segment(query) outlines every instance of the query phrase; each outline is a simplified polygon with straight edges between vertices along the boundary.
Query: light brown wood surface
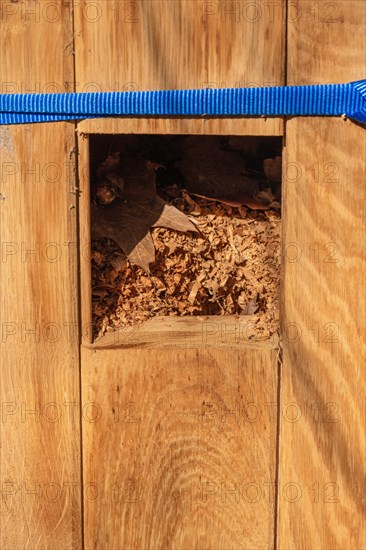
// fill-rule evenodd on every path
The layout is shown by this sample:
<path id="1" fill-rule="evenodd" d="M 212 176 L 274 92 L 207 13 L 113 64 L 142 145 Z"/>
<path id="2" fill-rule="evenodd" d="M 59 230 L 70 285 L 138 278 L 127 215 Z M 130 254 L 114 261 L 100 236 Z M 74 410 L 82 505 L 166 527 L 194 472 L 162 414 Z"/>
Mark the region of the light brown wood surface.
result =
<path id="1" fill-rule="evenodd" d="M 234 349 L 227 329 L 221 327 L 203 343 L 187 325 L 170 328 L 174 339 L 181 330 L 185 339 L 172 350 L 152 345 L 149 331 L 147 349 L 119 349 L 107 342 L 79 347 L 79 296 L 77 286 L 74 124 L 61 123 L 0 127 L 1 199 L 1 448 L 0 465 L 1 501 L 0 546 L 7 550 L 31 549 L 178 550 L 199 549 L 358 550 L 365 547 L 365 426 L 366 300 L 365 128 L 340 119 L 304 118 L 287 120 L 284 164 L 282 324 L 283 364 L 278 379 L 278 343 L 245 342 Z M 284 38 L 283 2 L 255 2 L 148 1 L 124 2 L 75 0 L 75 29 L 70 2 L 47 2 L 22 1 L 0 2 L 1 92 L 56 91 L 73 90 L 73 35 L 75 42 L 77 91 L 201 87 L 210 82 L 222 86 L 284 84 Z M 319 1 L 296 0 L 288 3 L 287 83 L 296 85 L 361 79 L 365 73 L 365 3 L 357 0 Z M 78 126 L 81 158 L 86 158 L 88 141 L 80 132 L 202 133 L 282 135 L 282 120 L 136 120 L 83 121 Z M 90 291 L 88 245 L 88 171 L 82 167 L 80 212 L 81 282 L 84 297 Z M 262 7 L 261 16 L 255 23 L 248 4 Z M 83 445 L 84 500 L 81 496 L 81 437 Z M 82 320 L 90 318 L 90 304 L 83 300 Z M 78 392 L 81 360 L 82 404 Z M 83 511 L 85 545 L 81 527 Z"/>
<path id="2" fill-rule="evenodd" d="M 366 289 L 365 281 L 366 255 L 365 209 L 366 199 L 365 177 L 366 139 L 365 128 L 340 119 L 298 118 L 286 122 L 285 174 L 283 198 L 283 244 L 284 250 L 282 298 L 282 332 L 284 351 L 282 377 L 282 407 L 286 407 L 281 417 L 279 516 L 279 546 L 280 550 L 337 549 L 364 549 L 366 540 L 365 509 L 365 467 L 366 326 L 365 311 Z M 302 0 L 295 3 L 301 16 L 295 24 L 288 24 L 288 82 L 304 84 L 353 81 L 365 76 L 365 2 L 347 1 L 310 3 Z M 333 22 L 324 21 L 332 13 Z"/>
<path id="3" fill-rule="evenodd" d="M 0 201 L 1 261 L 1 454 L 0 458 L 1 500 L 0 546 L 5 550 L 81 548 L 81 505 L 80 462 L 78 344 L 77 322 L 75 196 L 72 192 L 75 184 L 74 169 L 74 128 L 72 124 L 57 123 L 0 127 L 1 192 L 4 199 Z M 72 38 L 71 10 L 61 0 L 53 3 L 60 11 L 38 13 L 42 3 L 26 2 L 1 2 L 1 64 L 0 68 L 2 91 L 47 91 L 56 85 L 60 91 L 65 89 L 65 81 L 73 82 L 72 50 L 65 46 Z"/>
<path id="4" fill-rule="evenodd" d="M 233 87 L 279 85 L 284 84 L 284 44 L 285 34 L 283 2 L 209 2 L 198 0 L 186 0 L 115 2 L 111 0 L 92 2 L 81 0 L 75 5 L 76 57 L 77 91 L 109 91 L 202 88 L 211 86 L 222 87 Z M 151 118 L 137 119 L 119 119 L 83 121 L 79 125 L 79 130 L 88 133 L 144 133 L 278 135 L 283 134 L 283 122 L 280 118 L 266 119 L 157 119 Z"/>
<path id="5" fill-rule="evenodd" d="M 81 313 L 80 317 L 81 325 L 81 337 L 83 342 L 90 343 L 93 341 L 92 318 L 92 298 L 91 275 L 91 246 L 90 211 L 91 198 L 90 191 L 90 172 L 89 135 L 81 133 L 78 137 L 78 170 L 80 191 L 79 210 L 80 221 L 79 226 L 79 231 L 80 241 L 79 245 L 80 251 L 80 279 L 82 283 L 80 287 L 81 296 L 80 297 Z"/>
<path id="6" fill-rule="evenodd" d="M 233 549 L 274 548 L 276 461 L 276 425 L 277 374 L 276 353 L 270 350 L 159 350 L 91 350 L 82 348 L 83 401 L 83 429 L 85 505 L 85 548 L 116 549 Z"/>
<path id="7" fill-rule="evenodd" d="M 235 315 L 219 316 L 184 316 L 180 317 L 164 316 L 154 318 L 134 327 L 127 327 L 106 333 L 96 338 L 90 346 L 93 349 L 144 348 L 153 348 L 157 346 L 170 349 L 193 348 L 199 349 L 203 348 L 242 349 L 275 349 L 279 344 L 280 339 L 278 333 L 274 333 L 270 338 L 259 340 L 256 331 L 257 316 L 253 315 L 233 316 Z"/>
<path id="8" fill-rule="evenodd" d="M 83 413 L 84 482 L 102 493 L 102 497 L 85 501 L 85 548 L 273 548 L 275 535 L 276 427 L 277 373 L 275 343 L 254 349 L 229 350 L 228 327 L 215 336 L 211 334 L 202 349 L 202 329 L 174 326 L 169 332 L 184 331 L 185 339 L 178 342 L 175 334 L 165 334 L 160 330 L 155 336 L 155 349 L 136 350 L 111 349 L 82 348 L 83 410 L 88 411 L 88 403 L 95 402 L 103 414 L 100 422 L 87 422 Z M 221 15 L 210 17 L 203 23 L 200 11 L 209 4 L 202 2 L 137 2 L 139 17 L 134 24 L 117 25 L 113 13 L 103 9 L 100 21 L 93 24 L 86 22 L 84 2 L 76 10 L 76 59 L 78 90 L 83 90 L 91 82 L 98 83 L 96 89 L 158 89 L 203 87 L 203 79 L 209 82 L 219 81 L 221 86 L 282 83 L 284 29 L 281 5 L 275 22 L 266 17 L 254 25 L 240 18 L 238 22 L 229 17 L 223 22 Z M 124 119 L 84 121 L 77 125 L 81 133 L 161 133 L 282 134 L 281 120 Z M 261 420 L 250 425 L 230 421 L 220 410 L 241 408 L 247 394 L 263 410 Z M 86 282 L 84 296 L 90 294 L 90 265 L 87 250 L 87 228 L 82 226 L 82 266 Z M 198 420 L 204 400 L 217 402 L 219 422 L 210 423 Z M 124 418 L 132 412 L 138 410 L 139 422 L 115 421 L 113 411 L 120 407 Z M 147 331 L 145 339 L 139 332 L 137 345 L 151 344 L 152 331 Z M 260 491 L 258 503 L 248 502 L 254 495 L 245 493 L 248 487 Z M 90 308 L 84 299 L 83 325 L 87 326 L 90 318 Z M 88 139 L 82 136 L 81 158 L 87 158 Z M 86 193 L 82 198 L 81 212 L 88 220 Z M 174 338 L 176 349 L 157 349 L 156 345 L 168 345 Z M 224 494 L 235 486 L 236 494 Z M 205 487 L 214 494 L 202 494 Z M 81 184 L 88 185 L 83 174 Z"/>

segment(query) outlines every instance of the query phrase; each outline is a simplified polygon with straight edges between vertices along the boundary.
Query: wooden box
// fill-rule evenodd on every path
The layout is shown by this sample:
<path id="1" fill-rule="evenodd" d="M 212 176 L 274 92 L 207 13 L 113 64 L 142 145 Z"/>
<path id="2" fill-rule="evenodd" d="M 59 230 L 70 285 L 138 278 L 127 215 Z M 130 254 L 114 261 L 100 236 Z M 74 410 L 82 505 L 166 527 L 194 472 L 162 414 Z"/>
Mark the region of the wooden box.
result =
<path id="1" fill-rule="evenodd" d="M 1 535 L 3 548 L 144 549 L 349 549 L 361 548 L 366 537 L 364 436 L 366 316 L 365 311 L 365 127 L 337 118 L 128 118 L 0 127 L 1 175 L 2 296 L 1 437 Z M 201 345 L 185 329 L 169 338 L 126 346 L 91 343 L 83 330 L 90 320 L 89 256 L 82 252 L 90 245 L 88 143 L 93 134 L 140 134 L 283 136 L 282 255 L 280 335 L 267 342 L 208 341 Z M 365 8 L 358 0 L 306 1 L 99 0 L 3 1 L 0 6 L 2 65 L 2 93 L 171 89 L 349 82 L 363 77 L 365 49 Z"/>

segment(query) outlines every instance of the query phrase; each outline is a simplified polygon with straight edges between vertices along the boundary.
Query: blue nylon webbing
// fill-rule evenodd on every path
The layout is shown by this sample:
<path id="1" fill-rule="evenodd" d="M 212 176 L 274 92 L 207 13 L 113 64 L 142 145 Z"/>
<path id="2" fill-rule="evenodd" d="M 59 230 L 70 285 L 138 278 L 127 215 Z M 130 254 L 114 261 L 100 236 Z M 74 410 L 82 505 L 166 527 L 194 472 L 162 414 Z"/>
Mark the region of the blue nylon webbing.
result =
<path id="1" fill-rule="evenodd" d="M 179 90 L 135 92 L 107 92 L 44 94 L 0 94 L 0 124 L 14 124 L 95 118 L 117 116 L 218 116 L 222 117 L 241 116 L 275 116 L 294 115 L 337 116 L 344 115 L 358 122 L 366 123 L 366 79 L 346 84 L 247 88 Z"/>

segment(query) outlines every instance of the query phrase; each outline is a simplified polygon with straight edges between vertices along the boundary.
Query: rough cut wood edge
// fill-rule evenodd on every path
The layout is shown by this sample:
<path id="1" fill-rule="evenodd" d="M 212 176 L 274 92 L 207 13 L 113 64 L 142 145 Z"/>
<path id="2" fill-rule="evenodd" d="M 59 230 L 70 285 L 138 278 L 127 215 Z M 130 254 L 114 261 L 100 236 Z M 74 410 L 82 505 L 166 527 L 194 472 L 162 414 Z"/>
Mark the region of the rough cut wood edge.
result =
<path id="1" fill-rule="evenodd" d="M 83 341 L 91 343 L 93 339 L 92 336 L 92 307 L 91 262 L 91 240 L 90 217 L 90 178 L 89 139 L 89 135 L 81 134 L 78 139 L 79 147 L 79 168 L 80 200 L 79 204 L 80 214 L 80 267 L 81 289 L 81 319 L 82 337 Z"/>
<path id="2" fill-rule="evenodd" d="M 232 119 L 228 118 L 222 119 L 206 117 L 198 118 L 162 118 L 140 117 L 138 118 L 126 118 L 86 119 L 78 123 L 78 131 L 83 133 L 112 134 L 165 134 L 188 135 L 219 135 L 262 136 L 282 136 L 284 132 L 283 118 L 265 117 L 267 118 L 246 118 Z"/>
<path id="3" fill-rule="evenodd" d="M 284 342 L 282 380 L 278 546 L 281 550 L 303 550 L 316 549 L 352 550 L 364 548 L 366 537 L 365 489 L 366 485 L 365 473 L 366 323 L 365 315 L 366 291 L 365 163 L 366 153 L 366 129 L 349 121 L 323 118 L 289 120 L 286 124 L 286 142 L 284 165 L 288 170 L 283 189 L 283 250 L 291 242 L 288 261 L 284 258 L 281 327 Z M 288 57 L 288 80 L 302 84 L 355 81 L 365 74 L 365 42 L 366 6 L 364 2 L 348 0 L 314 3 L 301 0 L 292 4 L 291 18 L 297 21 L 289 22 Z M 337 324 L 339 329 L 334 342 L 330 339 Z M 298 261 L 290 261 L 296 254 L 302 254 Z M 335 243 L 336 249 L 327 247 L 327 243 Z M 285 338 L 286 333 L 293 341 Z"/>
<path id="4" fill-rule="evenodd" d="M 94 349 L 142 348 L 224 348 L 241 349 L 245 348 L 260 349 L 274 349 L 278 347 L 279 338 L 277 333 L 267 340 L 260 341 L 254 337 L 256 315 L 251 316 L 205 316 L 183 317 L 164 316 L 158 317 L 136 326 L 109 332 L 98 338 L 91 344 L 86 340 L 84 346 Z"/>

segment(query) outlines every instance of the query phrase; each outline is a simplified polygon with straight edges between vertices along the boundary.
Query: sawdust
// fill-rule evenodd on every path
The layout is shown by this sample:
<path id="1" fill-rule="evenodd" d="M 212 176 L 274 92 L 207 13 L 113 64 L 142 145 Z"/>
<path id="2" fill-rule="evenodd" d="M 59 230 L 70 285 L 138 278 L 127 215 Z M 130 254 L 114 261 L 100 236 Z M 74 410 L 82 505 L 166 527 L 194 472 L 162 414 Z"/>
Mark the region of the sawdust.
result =
<path id="1" fill-rule="evenodd" d="M 150 267 L 150 274 L 137 266 L 131 264 L 115 242 L 105 238 L 92 241 L 92 306 L 95 337 L 123 327 L 140 324 L 156 316 L 231 315 L 256 315 L 255 339 L 266 340 L 278 330 L 279 316 L 280 246 L 281 221 L 279 212 L 273 210 L 259 211 L 242 206 L 236 207 L 191 195 L 186 190 L 177 188 L 174 198 L 169 201 L 188 216 L 198 229 L 199 233 L 183 233 L 163 228 L 152 228 L 151 233 L 156 252 L 155 261 Z"/>

